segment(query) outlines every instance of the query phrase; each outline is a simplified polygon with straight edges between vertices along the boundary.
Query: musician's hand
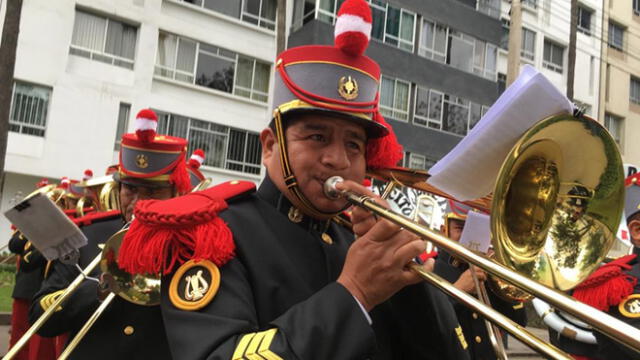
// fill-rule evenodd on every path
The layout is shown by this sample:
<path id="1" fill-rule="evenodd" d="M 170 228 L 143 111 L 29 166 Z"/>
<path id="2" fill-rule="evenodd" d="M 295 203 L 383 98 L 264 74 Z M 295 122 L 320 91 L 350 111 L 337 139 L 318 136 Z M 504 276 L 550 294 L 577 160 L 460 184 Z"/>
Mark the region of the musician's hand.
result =
<path id="1" fill-rule="evenodd" d="M 467 269 L 469 270 L 464 271 L 458 279 L 453 285 L 460 290 L 464 291 L 470 294 L 476 294 L 476 288 L 475 283 L 472 276 L 471 269 Z M 486 273 L 479 268 L 478 267 L 474 267 L 478 280 L 482 281 L 486 280 Z"/>
<path id="2" fill-rule="evenodd" d="M 369 311 L 407 285 L 416 283 L 420 281 L 420 277 L 407 267 L 408 263 L 425 250 L 425 243 L 415 235 L 386 220 L 378 218 L 365 209 L 355 208 L 352 213 L 353 228 L 357 238 L 348 251 L 343 269 L 337 281 L 341 284 Z M 385 202 L 362 186 L 350 181 L 338 185 L 339 190 L 348 189 L 373 197 L 380 204 L 389 207 Z"/>

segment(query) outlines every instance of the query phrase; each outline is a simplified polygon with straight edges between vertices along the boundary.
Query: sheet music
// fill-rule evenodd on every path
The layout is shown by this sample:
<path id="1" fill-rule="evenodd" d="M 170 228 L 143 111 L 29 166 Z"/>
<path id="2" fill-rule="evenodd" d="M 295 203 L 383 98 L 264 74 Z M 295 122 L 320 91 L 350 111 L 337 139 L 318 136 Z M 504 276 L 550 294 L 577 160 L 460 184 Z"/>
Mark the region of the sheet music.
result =
<path id="1" fill-rule="evenodd" d="M 492 192 L 502 163 L 511 149 L 522 135 L 536 123 L 550 116 L 573 112 L 573 104 L 549 80 L 531 66 L 527 65 L 516 80 L 500 97 L 477 124 L 461 142 L 429 170 L 431 176 L 427 182 L 463 201 L 480 198 Z"/>
<path id="2" fill-rule="evenodd" d="M 464 226 L 459 243 L 469 249 L 475 251 L 486 254 L 489 249 L 491 243 L 490 216 L 485 214 L 473 211 L 470 211 Z"/>
<path id="3" fill-rule="evenodd" d="M 87 239 L 80 229 L 45 195 L 39 193 L 29 199 L 23 201 L 12 208 L 5 212 L 5 215 L 46 258 L 51 261 L 59 258 L 74 251 L 87 244 Z"/>

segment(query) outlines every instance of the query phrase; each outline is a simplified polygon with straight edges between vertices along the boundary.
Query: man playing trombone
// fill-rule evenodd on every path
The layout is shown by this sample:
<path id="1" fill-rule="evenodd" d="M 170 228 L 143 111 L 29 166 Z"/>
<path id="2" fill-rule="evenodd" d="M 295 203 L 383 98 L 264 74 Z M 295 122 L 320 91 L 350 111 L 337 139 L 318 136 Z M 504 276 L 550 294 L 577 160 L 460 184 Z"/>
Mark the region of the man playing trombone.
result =
<path id="1" fill-rule="evenodd" d="M 327 198 L 322 187 L 329 177 L 339 175 L 346 179 L 341 186 L 374 195 L 361 186 L 367 167 L 394 166 L 402 155 L 390 128 L 378 113 L 378 82 L 381 74 L 378 65 L 363 54 L 369 36 L 356 30 L 371 27 L 371 12 L 364 0 L 346 0 L 341 9 L 336 32 L 347 31 L 351 39 L 337 38 L 337 46 L 305 46 L 289 49 L 277 57 L 274 96 L 275 112 L 270 126 L 261 133 L 262 155 L 267 175 L 257 191 L 252 183 L 234 181 L 197 193 L 159 203 L 141 203 L 122 247 L 144 249 L 143 253 L 121 252 L 119 260 L 128 272 L 163 271 L 162 310 L 173 357 L 181 359 L 345 359 L 465 359 L 467 344 L 446 296 L 420 280 L 406 265 L 425 249 L 424 242 L 400 227 L 360 209 L 354 209 L 351 216 L 352 231 L 331 220 L 347 208 L 347 201 Z M 157 229 L 161 219 L 177 219 L 162 230 Z M 165 261 L 160 265 L 155 259 L 164 256 Z M 357 29 L 345 30 L 355 23 Z"/>
<path id="2" fill-rule="evenodd" d="M 79 267 L 86 267 L 101 251 L 103 244 L 127 222 L 131 221 L 136 201 L 143 199 L 168 199 L 188 192 L 191 187 L 186 167 L 186 139 L 168 136 L 156 136 L 157 117 L 152 110 L 146 109 L 139 112 L 136 118 L 136 132 L 123 135 L 121 144 L 119 169 L 113 175 L 119 186 L 119 211 L 91 214 L 77 220 L 89 241 L 87 245 L 79 249 Z M 159 306 L 140 306 L 117 296 L 80 341 L 76 349 L 71 352 L 70 359 L 171 359 Z M 38 332 L 44 336 L 55 336 L 66 332 L 70 333 L 69 339 L 73 339 L 110 290 L 106 278 L 99 282 L 94 278 L 100 276 L 100 271 L 95 270 L 91 275 L 94 279 L 86 278 L 77 290 L 54 314 Z M 35 321 L 79 274 L 77 267 L 56 260 L 50 275 L 34 299 L 30 312 L 31 322 Z"/>

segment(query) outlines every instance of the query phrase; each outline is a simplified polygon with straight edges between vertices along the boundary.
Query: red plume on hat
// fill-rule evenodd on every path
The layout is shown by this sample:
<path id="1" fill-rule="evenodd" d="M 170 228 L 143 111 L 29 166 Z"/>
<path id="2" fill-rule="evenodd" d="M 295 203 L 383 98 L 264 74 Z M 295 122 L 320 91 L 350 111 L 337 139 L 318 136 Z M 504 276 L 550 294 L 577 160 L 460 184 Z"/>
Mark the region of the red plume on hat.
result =
<path id="1" fill-rule="evenodd" d="M 66 190 L 69 188 L 71 182 L 69 178 L 67 177 L 62 177 L 60 184 L 60 187 Z"/>
<path id="2" fill-rule="evenodd" d="M 359 56 L 364 53 L 368 45 L 372 28 L 372 16 L 371 9 L 365 0 L 346 0 L 342 5 L 339 11 L 335 26 L 334 34 L 336 46 L 346 53 L 353 56 Z"/>
<path id="3" fill-rule="evenodd" d="M 144 109 L 139 111 L 136 117 L 134 124 L 136 134 L 141 141 L 146 142 L 151 142 L 155 138 L 158 121 L 157 116 L 153 110 L 149 109 Z"/>
<path id="4" fill-rule="evenodd" d="M 367 144 L 366 156 L 367 158 L 367 167 L 370 169 L 378 169 L 391 168 L 396 166 L 403 156 L 403 150 L 402 145 L 399 144 L 396 136 L 392 128 L 385 120 L 381 114 L 378 112 L 374 114 L 374 120 L 388 129 L 388 135 L 378 138 L 370 139 Z"/>
<path id="5" fill-rule="evenodd" d="M 196 149 L 191 156 L 188 162 L 188 166 L 193 169 L 199 169 L 200 167 L 203 163 L 205 159 L 205 154 L 203 150 L 201 149 Z"/>
<path id="6" fill-rule="evenodd" d="M 93 173 L 91 169 L 86 169 L 84 172 L 82 179 L 84 181 L 91 180 L 89 179 L 93 178 Z"/>

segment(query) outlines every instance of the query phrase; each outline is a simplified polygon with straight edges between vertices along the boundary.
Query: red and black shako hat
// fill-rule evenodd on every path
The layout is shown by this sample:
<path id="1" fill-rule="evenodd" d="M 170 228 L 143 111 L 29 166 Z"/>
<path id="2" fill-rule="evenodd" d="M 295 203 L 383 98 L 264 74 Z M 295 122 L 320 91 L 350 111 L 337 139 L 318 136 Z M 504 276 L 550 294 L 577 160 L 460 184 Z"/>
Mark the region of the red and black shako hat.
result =
<path id="1" fill-rule="evenodd" d="M 187 169 L 189 174 L 191 187 L 193 188 L 205 180 L 204 174 L 199 170 L 203 163 L 205 159 L 205 152 L 201 149 L 196 149 L 192 154 L 187 164 Z"/>
<path id="2" fill-rule="evenodd" d="M 283 123 L 298 114 L 317 112 L 346 119 L 358 123 L 365 128 L 368 138 L 366 154 L 368 169 L 394 167 L 402 157 L 402 148 L 398 143 L 391 127 L 386 122 L 379 111 L 379 95 L 380 67 L 375 61 L 364 55 L 369 42 L 372 25 L 371 9 L 365 0 L 346 0 L 339 10 L 334 32 L 335 46 L 310 45 L 297 47 L 286 50 L 277 57 L 273 96 L 274 112 L 273 120 L 278 138 L 285 182 L 291 191 L 309 208 L 310 204 L 298 190 L 295 176 L 289 167 Z"/>
<path id="3" fill-rule="evenodd" d="M 143 109 L 137 115 L 135 121 L 135 133 L 127 133 L 122 136 L 121 147 L 119 158 L 119 169 L 114 174 L 114 180 L 135 185 L 142 185 L 150 187 L 167 187 L 172 186 L 181 194 L 187 193 L 191 188 L 186 166 L 186 153 L 187 141 L 181 138 L 156 134 L 157 122 L 157 116 L 151 109 Z"/>

